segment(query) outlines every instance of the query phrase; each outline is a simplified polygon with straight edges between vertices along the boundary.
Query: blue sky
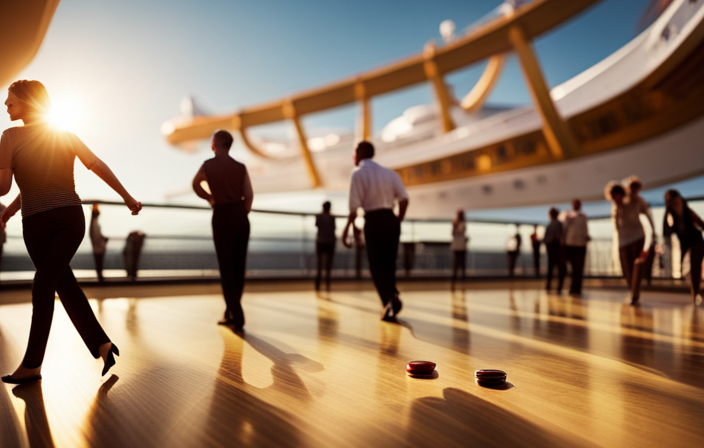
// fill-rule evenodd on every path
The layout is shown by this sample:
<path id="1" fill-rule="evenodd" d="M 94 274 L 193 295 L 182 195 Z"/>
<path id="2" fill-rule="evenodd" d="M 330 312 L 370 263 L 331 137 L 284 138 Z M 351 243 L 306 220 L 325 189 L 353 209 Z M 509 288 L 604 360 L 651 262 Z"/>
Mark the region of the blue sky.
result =
<path id="1" fill-rule="evenodd" d="M 53 97 L 71 97 L 76 103 L 82 121 L 75 131 L 97 154 L 109 163 L 136 197 L 144 201 L 163 202 L 165 193 L 186 189 L 194 172 L 209 153 L 185 154 L 167 146 L 160 133 L 161 123 L 180 114 L 179 104 L 182 97 L 193 94 L 209 111 L 224 113 L 347 77 L 421 51 L 428 39 L 439 38 L 438 27 L 441 20 L 452 19 L 460 30 L 499 5 L 499 0 L 450 0 L 418 1 L 360 0 L 353 2 L 312 0 L 200 1 L 62 0 L 43 45 L 34 61 L 18 77 L 44 81 Z M 604 58 L 634 37 L 636 25 L 649 0 L 605 0 L 589 11 L 537 40 L 535 46 L 550 86 L 558 85 Z M 374 129 L 378 130 L 407 107 L 432 101 L 431 87 L 424 85 L 373 100 Z M 489 102 L 516 106 L 530 102 L 517 63 L 512 59 Z M 348 108 L 304 119 L 308 128 L 335 126 L 353 128 L 357 110 Z M 90 174 L 77 169 L 77 186 L 82 197 L 113 199 L 115 195 Z M 459 96 L 467 92 L 482 71 L 479 65 L 448 77 Z M 5 114 L 1 114 L 0 129 L 12 126 Z M 194 195 L 177 198 L 181 202 L 194 202 Z"/>

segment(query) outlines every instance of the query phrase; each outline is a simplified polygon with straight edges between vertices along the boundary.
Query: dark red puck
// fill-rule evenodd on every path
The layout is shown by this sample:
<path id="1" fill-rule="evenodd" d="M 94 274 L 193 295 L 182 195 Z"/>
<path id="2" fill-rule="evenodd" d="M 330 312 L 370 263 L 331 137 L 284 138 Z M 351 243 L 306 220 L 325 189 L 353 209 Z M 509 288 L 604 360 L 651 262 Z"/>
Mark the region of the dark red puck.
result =
<path id="1" fill-rule="evenodd" d="M 416 375 L 431 375 L 434 371 L 437 364 L 432 362 L 428 361 L 417 360 L 419 361 L 412 361 L 407 364 L 406 369 L 409 374 Z"/>
<path id="2" fill-rule="evenodd" d="M 475 376 L 478 383 L 485 385 L 499 385 L 505 383 L 507 376 L 506 372 L 501 370 L 495 369 L 481 369 L 475 371 Z"/>

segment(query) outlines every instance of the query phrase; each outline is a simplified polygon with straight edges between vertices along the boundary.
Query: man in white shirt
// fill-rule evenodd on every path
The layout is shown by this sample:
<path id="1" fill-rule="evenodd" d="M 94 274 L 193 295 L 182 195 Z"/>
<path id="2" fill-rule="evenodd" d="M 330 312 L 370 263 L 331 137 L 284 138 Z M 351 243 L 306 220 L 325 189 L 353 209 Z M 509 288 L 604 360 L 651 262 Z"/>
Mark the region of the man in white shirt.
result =
<path id="1" fill-rule="evenodd" d="M 580 295 L 586 255 L 586 247 L 589 240 L 591 239 L 588 232 L 588 225 L 586 216 L 581 210 L 581 201 L 577 199 L 572 201 L 573 211 L 569 212 L 564 221 L 564 227 L 563 234 L 566 260 L 571 266 L 571 272 L 572 278 L 569 293 L 573 295 Z"/>
<path id="2" fill-rule="evenodd" d="M 348 238 L 349 229 L 355 220 L 359 207 L 365 211 L 365 221 L 364 232 L 371 275 L 384 307 L 381 320 L 394 321 L 402 306 L 396 287 L 396 263 L 400 234 L 400 225 L 405 216 L 409 201 L 405 187 L 399 175 L 394 171 L 379 165 L 372 161 L 375 149 L 371 143 L 364 141 L 359 143 L 355 151 L 354 161 L 357 167 L 352 174 L 349 200 L 350 214 L 343 233 L 343 242 L 347 247 L 352 248 Z M 398 203 L 398 216 L 393 211 L 396 203 Z"/>

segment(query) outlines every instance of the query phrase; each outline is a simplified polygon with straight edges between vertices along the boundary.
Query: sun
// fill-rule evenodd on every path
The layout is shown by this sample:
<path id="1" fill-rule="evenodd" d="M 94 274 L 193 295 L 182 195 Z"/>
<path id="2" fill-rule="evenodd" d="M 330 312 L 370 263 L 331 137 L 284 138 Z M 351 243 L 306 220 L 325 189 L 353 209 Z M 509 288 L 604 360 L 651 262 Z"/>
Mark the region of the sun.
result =
<path id="1" fill-rule="evenodd" d="M 79 105 L 73 101 L 59 98 L 52 101 L 52 105 L 51 109 L 47 115 L 47 122 L 54 128 L 66 131 L 75 131 L 80 124 L 81 118 L 81 111 Z"/>

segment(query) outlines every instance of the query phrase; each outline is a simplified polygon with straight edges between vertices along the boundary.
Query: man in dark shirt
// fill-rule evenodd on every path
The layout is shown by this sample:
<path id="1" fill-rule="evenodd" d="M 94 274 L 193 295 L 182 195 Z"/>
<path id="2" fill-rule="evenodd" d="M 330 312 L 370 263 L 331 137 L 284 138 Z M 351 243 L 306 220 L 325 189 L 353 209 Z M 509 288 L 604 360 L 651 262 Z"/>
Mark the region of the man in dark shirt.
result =
<path id="1" fill-rule="evenodd" d="M 245 321 L 241 301 L 244 284 L 246 257 L 250 230 L 248 215 L 251 210 L 253 195 L 252 185 L 245 165 L 236 161 L 228 155 L 233 141 L 232 135 L 228 131 L 220 130 L 213 134 L 211 147 L 216 156 L 204 162 L 193 181 L 193 188 L 196 194 L 210 203 L 213 209 L 212 225 L 214 242 L 220 270 L 222 289 L 226 304 L 225 316 L 217 324 L 233 326 L 236 331 L 242 331 Z M 203 182 L 207 183 L 209 192 L 204 189 Z"/>
<path id="2" fill-rule="evenodd" d="M 323 205 L 323 209 L 322 213 L 316 216 L 316 226 L 318 230 L 316 241 L 317 271 L 315 286 L 316 291 L 320 291 L 320 286 L 323 268 L 325 270 L 326 288 L 330 292 L 330 283 L 331 271 L 334 254 L 336 238 L 335 233 L 335 218 L 330 214 L 331 207 L 331 203 L 327 200 Z"/>

